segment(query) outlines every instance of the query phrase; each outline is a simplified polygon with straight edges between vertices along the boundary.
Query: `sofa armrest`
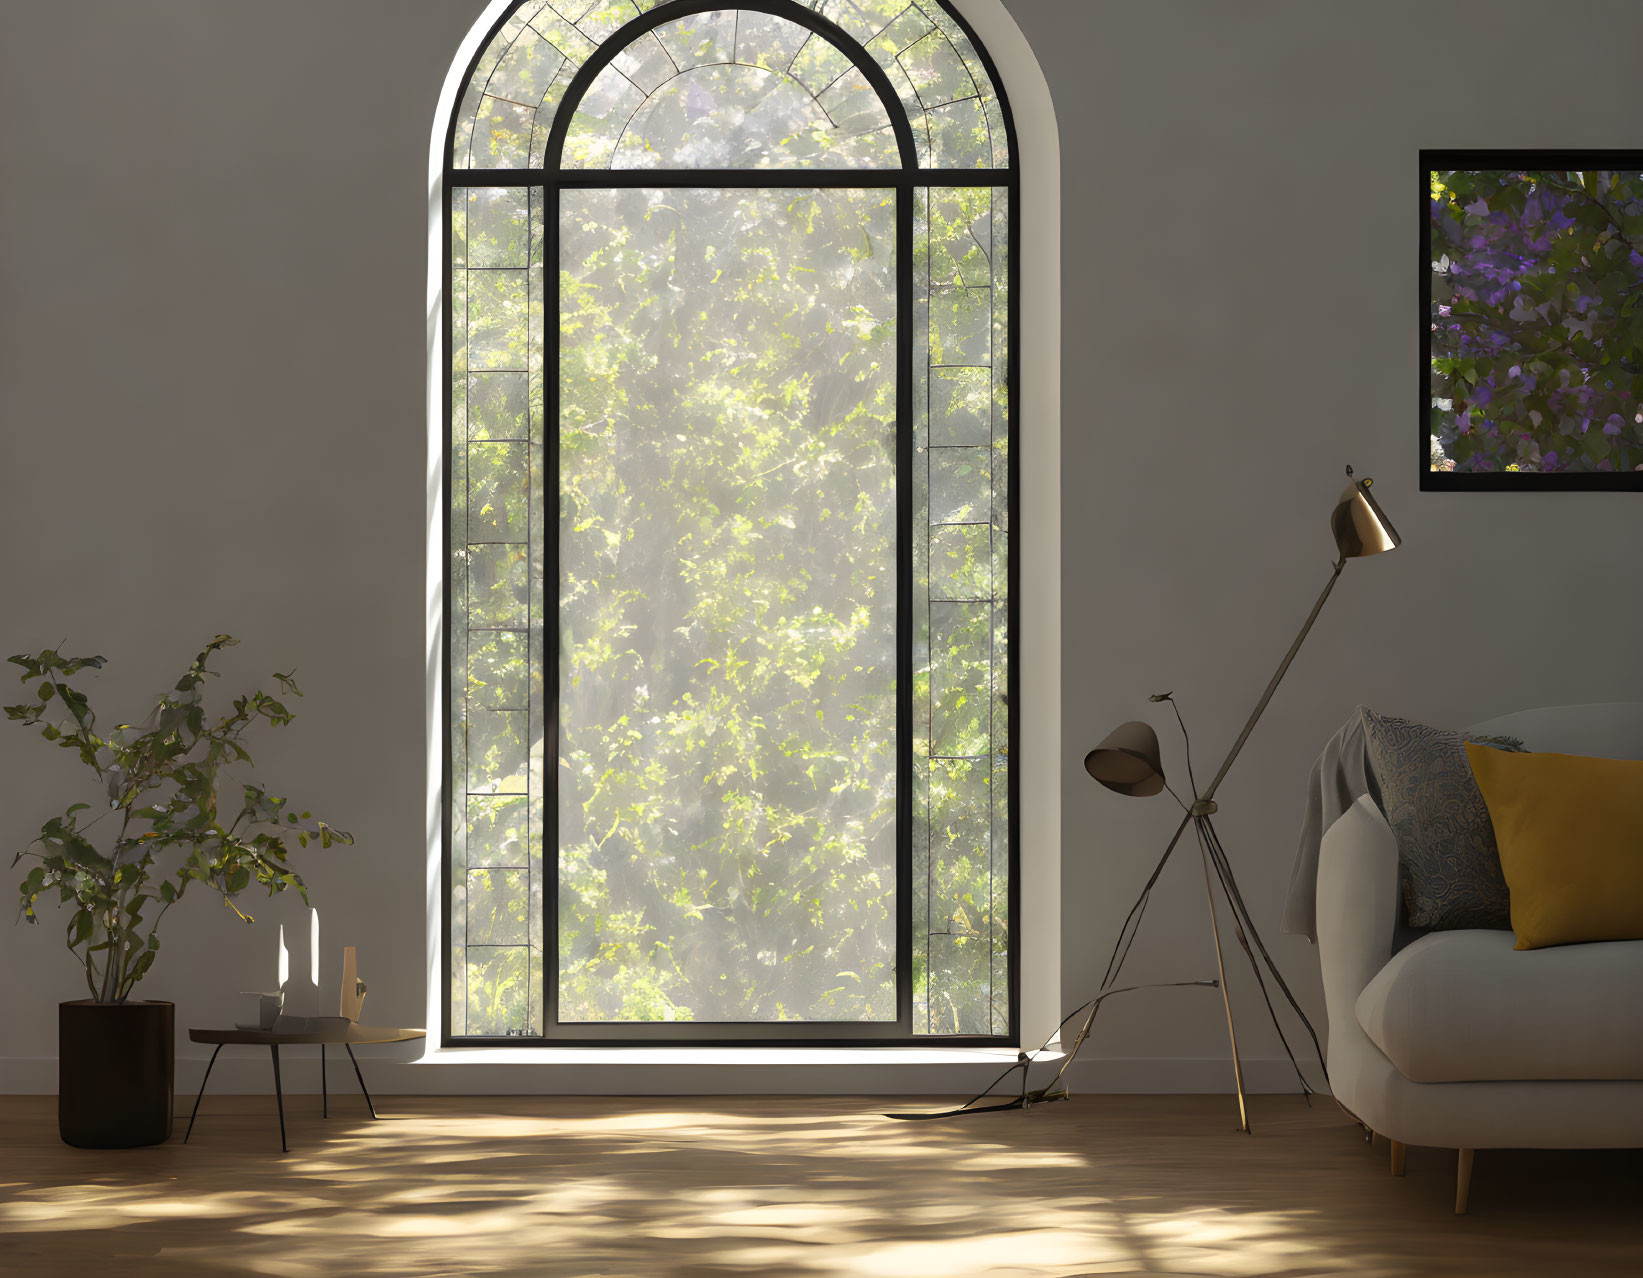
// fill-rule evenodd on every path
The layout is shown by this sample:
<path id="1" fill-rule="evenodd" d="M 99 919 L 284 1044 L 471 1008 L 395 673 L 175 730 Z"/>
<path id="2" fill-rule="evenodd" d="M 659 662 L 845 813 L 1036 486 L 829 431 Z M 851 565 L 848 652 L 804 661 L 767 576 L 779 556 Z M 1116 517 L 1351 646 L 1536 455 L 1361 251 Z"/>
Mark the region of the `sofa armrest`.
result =
<path id="1" fill-rule="evenodd" d="M 1399 883 L 1397 847 L 1392 832 L 1371 798 L 1363 795 L 1324 834 L 1320 850 L 1317 889 L 1317 934 L 1329 1027 L 1330 1057 L 1332 1064 L 1342 1046 L 1361 1037 L 1354 1006 L 1360 994 L 1391 958 L 1397 919 Z"/>

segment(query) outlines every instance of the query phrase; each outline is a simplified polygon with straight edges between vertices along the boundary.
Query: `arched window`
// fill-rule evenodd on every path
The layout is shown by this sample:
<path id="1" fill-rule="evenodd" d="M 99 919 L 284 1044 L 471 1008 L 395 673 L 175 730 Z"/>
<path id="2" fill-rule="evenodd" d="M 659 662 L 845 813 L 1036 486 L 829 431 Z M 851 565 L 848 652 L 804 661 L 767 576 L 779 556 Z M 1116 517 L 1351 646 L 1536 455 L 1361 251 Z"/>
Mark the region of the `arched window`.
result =
<path id="1" fill-rule="evenodd" d="M 1013 1041 L 1018 1035 L 1014 719 L 1014 434 L 1017 183 L 1009 106 L 973 33 L 944 0 L 524 1 L 505 14 L 477 55 L 447 141 L 447 764 L 444 782 L 448 1041 Z"/>

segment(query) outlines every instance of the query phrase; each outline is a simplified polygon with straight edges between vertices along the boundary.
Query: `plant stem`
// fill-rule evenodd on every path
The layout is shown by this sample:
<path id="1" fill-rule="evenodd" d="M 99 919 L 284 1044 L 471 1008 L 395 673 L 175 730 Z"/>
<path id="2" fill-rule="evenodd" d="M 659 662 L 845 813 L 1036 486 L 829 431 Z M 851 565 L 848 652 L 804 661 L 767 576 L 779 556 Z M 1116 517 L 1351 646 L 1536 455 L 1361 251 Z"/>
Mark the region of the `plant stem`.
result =
<path id="1" fill-rule="evenodd" d="M 132 815 L 131 807 L 128 803 L 124 808 L 122 824 L 111 854 L 111 865 L 118 867 L 121 854 L 126 844 L 126 836 Z"/>

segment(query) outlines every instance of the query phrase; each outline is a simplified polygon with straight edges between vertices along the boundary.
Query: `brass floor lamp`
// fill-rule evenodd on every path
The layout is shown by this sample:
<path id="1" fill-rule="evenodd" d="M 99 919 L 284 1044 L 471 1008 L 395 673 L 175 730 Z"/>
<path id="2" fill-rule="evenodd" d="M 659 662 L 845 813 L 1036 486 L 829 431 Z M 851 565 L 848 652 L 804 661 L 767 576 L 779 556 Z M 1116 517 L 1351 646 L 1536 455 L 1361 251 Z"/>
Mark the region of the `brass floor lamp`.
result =
<path id="1" fill-rule="evenodd" d="M 1372 479 L 1350 481 L 1332 512 L 1330 523 L 1338 553 L 1330 577 L 1243 728 L 1207 788 L 1201 794 L 1192 775 L 1190 745 L 1187 740 L 1188 775 L 1192 799 L 1190 805 L 1166 781 L 1156 731 L 1146 722 L 1132 721 L 1119 726 L 1085 757 L 1085 768 L 1100 784 L 1124 796 L 1149 797 L 1167 789 L 1184 810 L 1183 818 L 1124 921 L 1096 997 L 1070 1012 L 1056 1032 L 1087 1008 L 1087 1015 L 1054 1077 L 1046 1086 L 1028 1090 L 1028 1075 L 1036 1054 L 1026 1052 L 982 1093 L 957 1109 L 928 1114 L 899 1114 L 900 1118 L 936 1118 L 1020 1108 L 1069 1097 L 1063 1076 L 1090 1033 L 1099 1009 L 1108 997 L 1158 985 L 1114 986 L 1139 928 L 1151 892 L 1190 826 L 1194 832 L 1203 864 L 1211 930 L 1216 952 L 1218 980 L 1170 983 L 1220 988 L 1231 1047 L 1241 1131 L 1250 1131 L 1242 1068 L 1230 999 L 1213 883 L 1219 882 L 1231 913 L 1234 932 L 1250 963 L 1268 1011 L 1305 1094 L 1311 1092 L 1277 1016 L 1262 971 L 1262 964 L 1307 1030 L 1322 1062 L 1317 1036 L 1269 954 L 1239 891 L 1229 860 L 1211 819 L 1218 810 L 1215 796 L 1305 640 L 1349 559 L 1371 556 L 1397 547 L 1401 540 L 1370 492 Z M 977 1105 L 1017 1068 L 1021 1071 L 1020 1093 L 997 1104 Z M 1153 695 L 1150 701 L 1169 702 L 1185 739 L 1186 727 L 1171 693 Z"/>

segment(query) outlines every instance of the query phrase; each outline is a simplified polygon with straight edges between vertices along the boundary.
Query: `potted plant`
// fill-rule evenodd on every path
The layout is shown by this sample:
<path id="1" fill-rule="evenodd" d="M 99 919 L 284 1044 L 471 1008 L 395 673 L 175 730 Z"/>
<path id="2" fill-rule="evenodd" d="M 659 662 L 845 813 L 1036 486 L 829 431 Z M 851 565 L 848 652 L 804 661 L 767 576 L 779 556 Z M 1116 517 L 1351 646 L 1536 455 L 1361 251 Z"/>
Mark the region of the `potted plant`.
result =
<path id="1" fill-rule="evenodd" d="M 219 789 L 232 765 L 252 763 L 242 739 L 254 723 L 286 726 L 294 716 L 282 701 L 260 690 L 234 700 L 231 714 L 208 718 L 202 695 L 212 654 L 238 641 L 224 634 L 212 640 L 142 722 L 101 733 L 88 699 L 71 681 L 84 670 L 102 668 L 103 657 L 65 657 L 54 650 L 9 657 L 34 695 L 26 702 L 5 707 L 7 718 L 39 727 L 43 738 L 75 754 L 96 776 L 102 796 L 97 804 L 77 803 L 42 824 L 39 835 L 13 861 L 35 860 L 20 886 L 23 916 L 37 924 L 36 903 L 49 893 L 73 907 L 65 943 L 84 965 L 90 998 L 59 1004 L 59 1130 L 68 1144 L 103 1149 L 160 1143 L 170 1135 L 173 1099 L 174 1005 L 130 998 L 159 955 L 158 923 L 194 883 L 208 884 L 247 923 L 253 921 L 232 899 L 255 882 L 272 894 L 293 888 L 307 898 L 303 880 L 287 867 L 287 841 L 348 844 L 351 836 L 290 807 L 257 784 L 242 779 L 233 801 L 220 803 Z M 274 674 L 284 695 L 301 696 L 290 675 Z"/>

